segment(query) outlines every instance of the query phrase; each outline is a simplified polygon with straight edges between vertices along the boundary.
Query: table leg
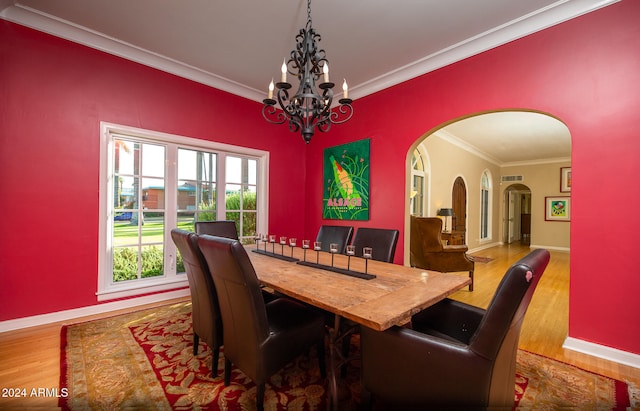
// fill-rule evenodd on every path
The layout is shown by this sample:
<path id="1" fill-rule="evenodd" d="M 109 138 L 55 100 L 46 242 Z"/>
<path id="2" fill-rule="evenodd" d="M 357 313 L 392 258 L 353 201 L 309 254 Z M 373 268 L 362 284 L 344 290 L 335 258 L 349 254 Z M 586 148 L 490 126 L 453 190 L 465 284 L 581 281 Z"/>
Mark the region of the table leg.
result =
<path id="1" fill-rule="evenodd" d="M 336 357 L 337 343 L 340 327 L 341 318 L 339 315 L 335 315 L 334 323 L 334 327 L 328 329 L 329 357 L 329 368 L 328 372 L 329 382 L 329 393 L 327 404 L 327 409 L 330 410 L 337 411 L 338 409 L 337 373 L 337 364 Z"/>
<path id="2" fill-rule="evenodd" d="M 328 395 L 329 399 L 327 403 L 327 409 L 335 411 L 339 410 L 338 380 L 341 367 L 346 363 L 353 359 L 344 355 L 342 351 L 342 342 L 345 338 L 349 339 L 357 327 L 355 325 L 346 329 L 342 329 L 342 319 L 340 315 L 335 315 L 334 324 L 333 328 L 329 328 L 328 332 L 329 352 L 329 360 L 328 379 L 329 391 Z"/>

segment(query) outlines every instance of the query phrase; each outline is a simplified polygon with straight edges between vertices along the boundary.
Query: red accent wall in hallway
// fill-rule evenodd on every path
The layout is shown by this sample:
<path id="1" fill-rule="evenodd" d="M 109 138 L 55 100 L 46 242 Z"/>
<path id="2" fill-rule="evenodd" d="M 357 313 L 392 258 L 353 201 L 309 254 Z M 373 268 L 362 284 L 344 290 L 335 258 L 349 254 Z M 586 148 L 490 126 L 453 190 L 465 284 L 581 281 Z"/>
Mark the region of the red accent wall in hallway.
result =
<path id="1" fill-rule="evenodd" d="M 322 174 L 322 155 L 325 147 L 363 138 L 371 138 L 371 220 L 354 226 L 395 227 L 404 231 L 405 189 L 405 158 L 412 144 L 427 132 L 459 117 L 488 110 L 513 109 L 534 109 L 551 114 L 565 122 L 571 132 L 573 185 L 572 191 L 570 325 L 571 337 L 640 354 L 640 305 L 637 295 L 640 279 L 634 257 L 640 228 L 640 212 L 626 212 L 623 220 L 614 217 L 621 201 L 632 207 L 640 201 L 640 183 L 636 180 L 640 172 L 640 139 L 637 132 L 640 116 L 640 2 L 627 0 L 585 15 L 353 102 L 356 111 L 353 120 L 331 130 L 331 138 L 317 138 L 310 147 L 307 161 L 309 177 Z M 310 199 L 306 219 L 307 237 L 321 225 L 322 182 L 320 178 L 308 178 L 307 183 Z M 402 262 L 403 237 L 401 233 L 395 261 Z"/>

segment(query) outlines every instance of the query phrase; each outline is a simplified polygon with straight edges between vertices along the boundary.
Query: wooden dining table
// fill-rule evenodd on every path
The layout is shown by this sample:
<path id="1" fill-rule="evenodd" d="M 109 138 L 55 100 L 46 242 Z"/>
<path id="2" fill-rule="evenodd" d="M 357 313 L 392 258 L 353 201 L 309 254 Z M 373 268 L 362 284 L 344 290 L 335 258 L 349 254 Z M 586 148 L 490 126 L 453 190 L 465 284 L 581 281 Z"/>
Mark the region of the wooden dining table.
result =
<path id="1" fill-rule="evenodd" d="M 467 286 L 471 280 L 467 275 L 436 272 L 389 263 L 308 249 L 275 243 L 261 243 L 245 246 L 260 282 L 274 291 L 334 314 L 336 323 L 329 329 L 330 361 L 329 373 L 330 383 L 330 407 L 336 410 L 338 405 L 337 396 L 336 370 L 340 365 L 341 355 L 337 341 L 345 336 L 341 334 L 341 321 L 345 319 L 381 332 L 393 326 L 407 324 L 413 315 Z M 359 278 L 366 276 L 374 277 L 369 279 Z"/>
<path id="2" fill-rule="evenodd" d="M 295 247 L 267 244 L 267 253 L 273 252 L 274 256 L 255 253 L 256 245 L 247 246 L 248 254 L 260 281 L 264 285 L 278 292 L 375 330 L 382 331 L 394 325 L 402 325 L 408 322 L 414 314 L 438 302 L 469 284 L 471 279 L 466 275 L 443 273 L 361 258 L 310 250 L 305 251 L 299 247 Z M 376 277 L 372 279 L 364 279 L 330 271 L 331 267 L 344 270 L 348 268 L 356 273 L 365 273 L 365 265 L 367 273 Z M 277 258 L 278 255 L 325 266 L 327 269 L 316 268 Z M 261 251 L 265 247 L 258 245 Z"/>

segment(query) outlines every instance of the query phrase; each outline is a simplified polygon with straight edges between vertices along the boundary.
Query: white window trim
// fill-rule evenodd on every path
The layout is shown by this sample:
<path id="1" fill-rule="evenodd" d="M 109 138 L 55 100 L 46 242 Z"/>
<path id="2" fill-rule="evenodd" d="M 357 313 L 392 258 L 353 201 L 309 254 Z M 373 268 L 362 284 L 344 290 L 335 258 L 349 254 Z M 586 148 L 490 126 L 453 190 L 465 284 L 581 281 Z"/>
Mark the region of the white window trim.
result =
<path id="1" fill-rule="evenodd" d="M 486 169 L 481 173 L 480 182 L 480 210 L 479 243 L 481 244 L 493 241 L 492 240 L 492 236 L 493 230 L 492 231 L 493 209 L 493 177 L 491 171 Z M 482 182 L 482 178 L 485 174 L 486 172 L 488 185 L 487 218 L 487 237 L 482 238 L 482 193 L 483 187 Z"/>
<path id="2" fill-rule="evenodd" d="M 251 156 L 258 159 L 258 198 L 257 209 L 263 217 L 258 219 L 257 232 L 268 232 L 268 210 L 269 152 L 261 150 L 153 131 L 105 122 L 100 122 L 99 222 L 98 282 L 96 295 L 99 301 L 104 301 L 175 289 L 188 286 L 186 276 L 173 274 L 169 276 L 165 275 L 161 277 L 141 279 L 131 282 L 125 282 L 121 284 L 113 284 L 111 265 L 109 258 L 110 239 L 108 233 L 114 217 L 109 214 L 109 200 L 113 194 L 113 184 L 111 184 L 110 168 L 112 163 L 112 153 L 113 135 L 129 136 L 157 143 L 171 143 L 209 151 L 221 152 L 227 155 Z M 168 245 L 173 245 L 170 235 L 170 229 L 166 229 L 164 243 Z M 224 171 L 218 177 L 218 183 L 224 182 Z M 169 256 L 171 264 L 175 264 L 174 252 Z M 168 181 L 175 180 L 178 176 L 167 176 Z M 224 206 L 218 208 L 218 213 L 224 212 Z M 167 161 L 177 161 L 168 156 Z M 169 216 L 169 220 L 175 217 Z"/>

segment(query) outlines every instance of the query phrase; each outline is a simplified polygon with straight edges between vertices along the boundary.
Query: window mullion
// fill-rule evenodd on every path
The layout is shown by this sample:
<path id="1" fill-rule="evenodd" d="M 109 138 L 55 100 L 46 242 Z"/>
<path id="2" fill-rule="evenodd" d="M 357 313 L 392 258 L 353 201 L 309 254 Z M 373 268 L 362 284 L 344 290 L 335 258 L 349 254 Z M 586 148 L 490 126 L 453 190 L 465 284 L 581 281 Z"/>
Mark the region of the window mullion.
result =
<path id="1" fill-rule="evenodd" d="M 165 251 L 164 256 L 165 275 L 170 276 L 176 275 L 176 261 L 177 253 L 175 245 L 171 238 L 171 232 L 170 228 L 177 227 L 177 211 L 178 205 L 177 194 L 178 190 L 177 167 L 178 147 L 174 144 L 168 144 L 166 148 L 165 175 L 165 209 L 164 216 L 165 220 L 164 241 L 164 247 Z"/>
<path id="2" fill-rule="evenodd" d="M 226 153 L 220 152 L 222 153 L 218 153 L 217 167 L 216 200 L 216 220 L 226 220 L 226 163 L 227 157 Z"/>

